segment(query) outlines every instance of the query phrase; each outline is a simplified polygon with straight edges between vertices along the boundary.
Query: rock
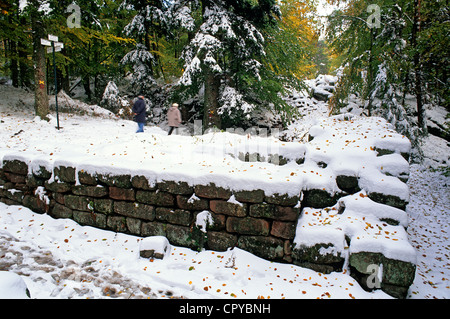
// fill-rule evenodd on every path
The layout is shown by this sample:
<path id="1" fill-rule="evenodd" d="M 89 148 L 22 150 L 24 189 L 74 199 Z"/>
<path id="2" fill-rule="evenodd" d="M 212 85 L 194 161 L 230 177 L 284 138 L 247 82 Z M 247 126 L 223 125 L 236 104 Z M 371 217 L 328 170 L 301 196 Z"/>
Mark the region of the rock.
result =
<path id="1" fill-rule="evenodd" d="M 354 270 L 352 273 L 356 274 L 355 269 L 360 275 L 370 275 L 374 273 L 369 266 L 373 265 L 377 266 L 382 265 L 382 278 L 381 283 L 386 285 L 397 286 L 408 288 L 414 282 L 416 266 L 414 264 L 402 261 L 387 258 L 380 253 L 366 252 L 360 252 L 356 253 L 352 253 L 349 258 L 349 264 Z M 365 277 L 358 278 L 362 285 L 367 286 L 363 279 L 367 278 Z M 390 291 L 384 291 L 388 293 Z"/>
<path id="2" fill-rule="evenodd" d="M 87 211 L 85 212 L 93 211 L 93 201 L 91 204 L 91 200 L 89 198 L 80 196 L 70 195 L 65 195 L 64 198 L 65 206 L 69 208 L 69 209 L 81 211 Z"/>
<path id="3" fill-rule="evenodd" d="M 266 218 L 283 221 L 296 221 L 298 217 L 299 213 L 299 209 L 298 208 L 278 206 L 277 205 L 262 203 L 264 204 L 258 204 L 250 205 L 249 215 L 253 217 L 262 218 Z"/>
<path id="4" fill-rule="evenodd" d="M 128 189 L 115 187 L 111 186 L 110 188 L 109 186 L 109 197 L 116 200 L 129 201 L 134 201 L 135 199 L 135 190 L 133 189 Z"/>
<path id="5" fill-rule="evenodd" d="M 269 233 L 270 225 L 267 221 L 263 219 L 259 219 L 248 217 L 245 218 L 229 217 L 226 222 L 226 226 L 227 232 L 240 234 L 245 235 L 256 235 L 267 236 Z"/>
<path id="6" fill-rule="evenodd" d="M 94 199 L 93 202 L 94 211 L 106 214 L 112 214 L 114 210 L 113 209 L 113 201 L 110 199 Z"/>
<path id="7" fill-rule="evenodd" d="M 265 201 L 270 204 L 274 204 L 284 206 L 296 206 L 300 200 L 300 196 L 290 196 L 286 194 L 281 195 L 279 194 L 273 194 L 275 195 L 265 197 Z"/>
<path id="8" fill-rule="evenodd" d="M 372 200 L 376 202 L 390 206 L 404 210 L 406 210 L 406 207 L 408 203 L 407 201 L 403 200 L 396 196 L 379 193 L 375 192 L 368 193 L 368 197 Z"/>
<path id="9" fill-rule="evenodd" d="M 115 175 L 103 174 L 99 174 L 98 176 L 97 174 L 97 179 L 102 183 L 107 185 L 108 186 L 114 186 L 120 188 L 130 188 L 132 187 L 131 180 L 131 175 Z"/>
<path id="10" fill-rule="evenodd" d="M 156 185 L 151 185 L 148 180 L 145 176 L 133 176 L 131 181 L 134 188 L 136 188 L 144 190 L 156 190 Z"/>
<path id="11" fill-rule="evenodd" d="M 3 163 L 3 168 L 2 168 L 4 172 L 9 172 L 20 175 L 27 175 L 28 173 L 28 166 L 25 162 L 18 160 L 4 160 Z"/>
<path id="12" fill-rule="evenodd" d="M 192 195 L 194 192 L 193 188 L 190 186 L 185 182 L 163 181 L 165 182 L 157 183 L 157 188 L 162 191 L 177 195 Z"/>
<path id="13" fill-rule="evenodd" d="M 108 189 L 104 187 L 93 186 L 77 185 L 72 188 L 72 192 L 74 195 L 83 196 L 95 197 L 99 198 L 104 197 L 109 194 L 108 193 Z"/>
<path id="14" fill-rule="evenodd" d="M 71 167 L 61 166 L 59 166 L 54 168 L 54 170 L 55 180 L 57 176 L 59 181 L 65 182 L 68 183 L 75 183 L 75 168 Z"/>
<path id="15" fill-rule="evenodd" d="M 237 246 L 238 247 L 255 255 L 265 259 L 274 260 L 281 260 L 284 255 L 284 242 L 283 240 L 271 237 L 259 236 L 240 236 Z"/>
<path id="16" fill-rule="evenodd" d="M 115 213 L 124 216 L 146 220 L 151 221 L 155 220 L 155 210 L 153 206 L 148 205 L 140 203 L 136 203 L 120 201 L 116 201 L 118 202 L 114 202 L 113 208 Z"/>
<path id="17" fill-rule="evenodd" d="M 152 237 L 147 237 L 142 239 L 139 244 L 140 257 L 145 258 L 150 258 L 163 259 L 165 255 L 170 254 L 171 246 L 167 238 L 162 236 L 154 236 Z"/>
<path id="18" fill-rule="evenodd" d="M 120 232 L 125 233 L 128 231 L 126 219 L 125 217 L 117 216 L 108 216 L 107 221 L 107 227 L 112 230 L 116 232 Z"/>
<path id="19" fill-rule="evenodd" d="M 182 209 L 193 210 L 197 210 L 201 211 L 206 210 L 209 208 L 209 204 L 207 200 L 196 197 L 191 197 L 179 195 L 178 194 L 176 198 L 177 206 Z"/>
<path id="20" fill-rule="evenodd" d="M 358 178 L 354 176 L 352 176 L 340 175 L 336 177 L 336 182 L 338 187 L 342 190 L 350 194 L 354 194 L 360 191 L 360 188 L 358 182 Z"/>
<path id="21" fill-rule="evenodd" d="M 237 204 L 220 200 L 211 200 L 210 203 L 210 210 L 218 214 L 222 214 L 230 216 L 240 217 L 244 217 L 247 215 L 246 208 L 242 205 Z"/>
<path id="22" fill-rule="evenodd" d="M 86 185 L 96 186 L 97 184 L 97 178 L 94 176 L 88 173 L 83 170 L 79 170 L 81 171 L 78 171 L 78 180 L 81 184 Z"/>
<path id="23" fill-rule="evenodd" d="M 106 222 L 107 220 L 106 215 L 98 213 L 87 212 L 77 211 L 73 211 L 73 216 L 74 220 L 80 224 L 85 225 L 96 227 L 104 229 L 106 228 Z"/>
<path id="24" fill-rule="evenodd" d="M 278 237 L 285 239 L 294 239 L 296 230 L 295 227 L 295 223 L 291 222 L 286 222 L 276 221 L 277 220 L 273 221 L 271 230 L 270 234 L 273 236 Z"/>
<path id="25" fill-rule="evenodd" d="M 157 191 L 137 191 L 136 194 L 136 200 L 141 203 L 155 205 L 155 206 L 172 207 L 175 205 L 175 200 L 174 195 L 165 192 Z"/>
<path id="26" fill-rule="evenodd" d="M 160 221 L 167 222 L 173 224 L 181 225 L 186 226 L 190 226 L 193 220 L 192 213 L 186 210 L 176 209 L 165 208 L 163 207 L 159 207 L 157 208 L 156 209 L 156 219 Z"/>
<path id="27" fill-rule="evenodd" d="M 304 196 L 302 204 L 306 207 L 319 208 L 323 208 L 330 207 L 336 204 L 339 198 L 340 198 L 340 194 L 332 195 L 327 192 L 327 191 L 319 189 L 311 189 L 313 190 L 304 191 Z"/>
<path id="28" fill-rule="evenodd" d="M 255 190 L 251 191 L 240 191 L 234 192 L 235 199 L 240 202 L 257 203 L 262 203 L 264 199 L 265 195 L 263 190 Z"/>
<path id="29" fill-rule="evenodd" d="M 214 251 L 225 251 L 229 248 L 235 247 L 237 245 L 238 237 L 238 236 L 224 232 L 220 232 L 210 231 L 207 234 L 207 244 L 208 248 Z"/>
<path id="30" fill-rule="evenodd" d="M 344 259 L 339 252 L 336 251 L 333 244 L 329 243 L 325 243 L 321 244 L 317 244 L 311 247 L 301 246 L 303 247 L 295 247 L 292 252 L 292 257 L 296 263 L 311 263 L 315 264 L 328 265 L 333 267 L 333 269 L 342 269 Z"/>
<path id="31" fill-rule="evenodd" d="M 211 184 L 207 185 L 196 185 L 194 189 L 196 196 L 211 199 L 219 199 L 228 200 L 231 196 L 232 194 L 230 190 L 225 189 L 221 187 L 218 187 L 214 184 Z"/>

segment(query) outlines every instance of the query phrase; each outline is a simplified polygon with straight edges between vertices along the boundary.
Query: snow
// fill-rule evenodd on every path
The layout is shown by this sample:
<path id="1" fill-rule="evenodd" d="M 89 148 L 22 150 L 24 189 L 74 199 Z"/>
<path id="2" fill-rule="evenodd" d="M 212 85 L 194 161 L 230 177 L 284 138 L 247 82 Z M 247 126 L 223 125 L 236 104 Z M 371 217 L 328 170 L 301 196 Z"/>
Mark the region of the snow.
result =
<path id="1" fill-rule="evenodd" d="M 157 253 L 162 255 L 165 256 L 165 255 L 170 253 L 170 249 L 171 247 L 169 242 L 166 237 L 160 236 L 155 236 L 151 237 L 143 238 L 139 243 L 139 249 L 140 251 L 147 250 L 154 250 L 155 255 Z"/>
<path id="2" fill-rule="evenodd" d="M 167 245 L 163 238 L 142 238 L 78 225 L 73 220 L 61 219 L 56 220 L 46 215 L 36 214 L 25 208 L 17 206 L 8 206 L 0 203 L 0 220 L 2 227 L 0 233 L 0 246 L 4 257 L 0 259 L 0 264 L 9 264 L 9 272 L 21 273 L 33 299 L 132 298 L 168 298 L 181 297 L 193 299 L 211 299 L 220 298 L 255 299 L 259 297 L 276 299 L 321 298 L 390 298 L 386 294 L 380 291 L 369 293 L 360 288 L 356 281 L 346 273 L 333 273 L 326 275 L 293 265 L 272 262 L 264 260 L 237 248 L 224 252 L 206 251 L 198 252 L 188 249 L 171 245 L 163 260 L 139 258 L 140 243 L 153 249 Z"/>
<path id="3" fill-rule="evenodd" d="M 29 298 L 27 294 L 27 287 L 24 280 L 18 275 L 12 272 L 0 271 L 0 299 L 25 299 Z"/>
<path id="4" fill-rule="evenodd" d="M 217 132 L 193 136 L 179 135 L 169 137 L 160 127 L 147 127 L 144 134 L 134 134 L 135 123 L 115 118 L 101 112 L 90 115 L 59 114 L 63 129 L 56 131 L 54 119 L 49 122 L 34 119 L 32 94 L 0 85 L 0 136 L 4 143 L 0 148 L 0 159 L 22 159 L 33 172 L 44 166 L 50 171 L 57 165 L 72 165 L 92 173 L 129 173 L 147 176 L 152 184 L 164 180 L 185 181 L 191 185 L 211 183 L 236 190 L 263 189 L 267 195 L 276 193 L 298 195 L 300 191 L 314 188 L 325 189 L 331 194 L 338 190 L 334 177 L 341 174 L 360 177 L 362 188 L 360 193 L 339 199 L 346 207 L 344 214 L 337 214 L 339 204 L 326 210 L 305 208 L 297 226 L 296 244 L 309 246 L 327 241 L 334 245 L 321 252 L 345 255 L 360 251 L 380 251 L 387 257 L 415 263 L 417 267 L 416 279 L 410 290 L 410 298 L 449 298 L 448 242 L 449 178 L 423 167 L 411 166 L 398 152 L 408 152 L 411 146 L 408 140 L 395 132 L 381 117 L 363 118 L 353 114 L 327 117 L 325 103 L 317 103 L 315 112 L 306 106 L 304 120 L 293 123 L 288 131 L 279 134 L 290 137 L 290 142 L 282 142 L 274 136 L 252 135 L 247 132 Z M 172 297 L 201 298 L 390 298 L 382 291 L 366 292 L 350 277 L 347 269 L 326 275 L 296 266 L 265 261 L 237 248 L 222 252 L 207 251 L 195 252 L 185 248 L 168 245 L 163 238 L 143 238 L 81 226 L 70 220 L 55 220 L 46 215 L 36 214 L 23 207 L 0 204 L 0 265 L 8 265 L 9 272 L 21 274 L 33 298 L 168 298 Z M 371 191 L 392 194 L 409 201 L 407 212 L 373 202 L 367 196 Z M 239 154 L 254 151 L 263 156 L 278 154 L 290 161 L 281 167 L 267 162 L 241 162 Z M 162 261 L 139 258 L 140 245 L 148 241 L 150 247 L 164 247 L 171 250 Z M 448 155 L 448 145 L 441 140 L 430 137 L 424 150 L 427 160 L 437 154 Z M 209 217 L 206 211 L 197 218 L 197 224 L 204 231 Z M 375 147 L 398 151 L 393 154 L 377 157 Z M 408 186 L 397 178 L 410 175 Z M 399 226 L 387 224 L 386 219 L 398 220 Z M 305 157 L 304 165 L 294 163 L 300 157 Z M 44 189 L 37 189 L 37 195 L 45 197 Z M 314 138 L 305 144 L 307 132 Z M 318 166 L 319 161 L 326 163 L 326 167 Z M 6 288 L 2 280 L 0 292 Z"/>

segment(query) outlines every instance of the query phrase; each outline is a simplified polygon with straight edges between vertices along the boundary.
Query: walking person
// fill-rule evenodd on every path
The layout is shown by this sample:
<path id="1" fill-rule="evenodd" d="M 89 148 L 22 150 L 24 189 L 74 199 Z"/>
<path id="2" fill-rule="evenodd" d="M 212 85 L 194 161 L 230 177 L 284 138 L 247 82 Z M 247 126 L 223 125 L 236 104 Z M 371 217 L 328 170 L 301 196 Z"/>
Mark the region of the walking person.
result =
<path id="1" fill-rule="evenodd" d="M 168 123 L 170 127 L 170 129 L 168 135 L 170 135 L 173 133 L 174 129 L 178 128 L 182 121 L 181 117 L 181 113 L 178 108 L 179 105 L 176 103 L 174 103 L 168 112 Z"/>
<path id="2" fill-rule="evenodd" d="M 135 117 L 135 121 L 136 121 L 138 125 L 138 130 L 135 132 L 138 133 L 144 132 L 144 128 L 146 120 L 146 104 L 143 95 L 139 95 L 137 100 L 136 101 L 133 106 L 132 111 Z"/>

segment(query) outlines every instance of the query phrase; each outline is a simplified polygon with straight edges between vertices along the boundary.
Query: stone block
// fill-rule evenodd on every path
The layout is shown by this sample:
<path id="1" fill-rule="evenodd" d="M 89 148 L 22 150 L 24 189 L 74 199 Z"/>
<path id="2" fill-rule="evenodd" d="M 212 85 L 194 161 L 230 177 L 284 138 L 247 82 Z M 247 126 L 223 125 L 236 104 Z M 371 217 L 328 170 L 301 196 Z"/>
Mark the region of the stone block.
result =
<path id="1" fill-rule="evenodd" d="M 121 201 L 116 201 L 114 204 L 114 213 L 124 216 L 141 219 L 151 221 L 155 220 L 155 210 L 153 206 L 148 205 L 140 203 L 136 203 Z"/>
<path id="2" fill-rule="evenodd" d="M 214 251 L 225 251 L 229 248 L 233 248 L 237 245 L 238 237 L 238 236 L 225 232 L 221 232 L 209 231 L 207 234 L 207 244 L 208 248 Z"/>
<path id="3" fill-rule="evenodd" d="M 4 172 L 9 172 L 20 175 L 27 175 L 28 173 L 28 167 L 27 163 L 24 162 L 19 160 L 4 160 L 3 163 L 3 168 L 2 168 Z"/>
<path id="4" fill-rule="evenodd" d="M 132 182 L 132 186 L 135 188 L 143 190 L 156 190 L 156 185 L 153 185 L 149 183 L 148 179 L 144 176 L 133 176 L 131 182 Z"/>
<path id="5" fill-rule="evenodd" d="M 176 202 L 178 207 L 182 209 L 193 210 L 200 210 L 198 211 L 206 210 L 209 208 L 209 204 L 207 200 L 206 199 L 198 198 L 190 200 L 192 198 L 188 196 L 177 195 L 179 196 L 176 196 Z"/>
<path id="6" fill-rule="evenodd" d="M 84 211 L 88 212 L 93 211 L 93 204 L 89 198 L 80 196 L 70 195 L 65 195 L 64 198 L 65 205 L 70 209 L 80 211 Z"/>
<path id="7" fill-rule="evenodd" d="M 353 176 L 340 175 L 336 177 L 336 181 L 337 185 L 341 190 L 346 192 L 350 194 L 354 194 L 360 191 L 359 183 L 358 181 L 358 177 L 354 176 Z"/>
<path id="8" fill-rule="evenodd" d="M 107 227 L 112 230 L 116 232 L 120 232 L 125 233 L 128 231 L 126 219 L 125 217 L 117 216 L 108 216 L 107 219 Z"/>
<path id="9" fill-rule="evenodd" d="M 109 187 L 109 197 L 116 200 L 127 201 L 134 201 L 135 199 L 135 190 L 133 189 L 129 189 L 114 187 Z"/>
<path id="10" fill-rule="evenodd" d="M 218 214 L 222 214 L 230 216 L 241 217 L 245 217 L 247 214 L 247 210 L 245 206 L 234 203 L 228 202 L 221 200 L 211 200 L 210 203 L 210 210 Z"/>
<path id="11" fill-rule="evenodd" d="M 54 217 L 55 218 L 72 218 L 73 216 L 73 211 L 65 206 L 58 203 L 56 203 L 50 213 L 50 215 Z"/>
<path id="12" fill-rule="evenodd" d="M 194 189 L 187 183 L 185 182 L 165 181 L 163 182 L 157 183 L 157 188 L 162 191 L 170 193 L 176 195 L 191 195 L 194 193 Z"/>
<path id="13" fill-rule="evenodd" d="M 264 197 L 265 195 L 263 190 L 254 190 L 252 191 L 240 191 L 234 192 L 235 199 L 240 202 L 253 203 L 261 203 L 264 201 Z"/>
<path id="14" fill-rule="evenodd" d="M 299 214 L 299 208 L 279 206 L 278 205 L 262 203 L 263 204 L 256 204 L 250 205 L 249 214 L 250 216 L 258 218 L 266 218 L 283 221 L 297 221 Z"/>
<path id="15" fill-rule="evenodd" d="M 75 168 L 71 167 L 63 166 L 59 166 L 54 168 L 55 180 L 57 179 L 60 181 L 68 183 L 75 183 Z"/>
<path id="16" fill-rule="evenodd" d="M 408 205 L 408 202 L 399 198 L 399 197 L 392 195 L 388 195 L 375 192 L 368 193 L 368 197 L 372 200 L 378 203 L 384 204 L 390 206 L 404 210 L 406 210 L 406 206 Z"/>
<path id="17" fill-rule="evenodd" d="M 165 192 L 157 191 L 137 191 L 136 194 L 136 200 L 141 203 L 154 205 L 156 206 L 171 207 L 175 206 L 175 200 L 174 195 Z"/>
<path id="18" fill-rule="evenodd" d="M 371 265 L 383 265 L 382 274 L 382 283 L 398 286 L 408 287 L 414 282 L 416 266 L 414 264 L 402 261 L 387 258 L 380 253 L 366 252 L 358 252 L 350 255 L 349 261 L 349 265 L 358 271 L 359 273 L 369 275 L 374 272 L 368 267 Z"/>
<path id="19" fill-rule="evenodd" d="M 193 220 L 192 215 L 192 213 L 188 211 L 179 209 L 171 209 L 169 208 L 159 207 L 157 208 L 156 209 L 156 219 L 163 222 L 167 222 L 173 224 L 186 226 L 190 226 Z"/>
<path id="20" fill-rule="evenodd" d="M 131 175 L 126 175 L 128 174 L 122 175 L 118 175 L 102 174 L 98 174 L 97 177 L 98 181 L 108 186 L 114 186 L 120 188 L 130 188 L 132 187 L 131 180 Z"/>
<path id="21" fill-rule="evenodd" d="M 166 229 L 167 225 L 163 223 L 159 222 L 143 222 L 141 226 L 141 236 L 145 237 L 150 236 L 166 236 Z"/>
<path id="22" fill-rule="evenodd" d="M 126 220 L 126 225 L 130 233 L 134 235 L 140 235 L 141 231 L 141 229 L 142 221 L 139 219 L 127 217 Z"/>
<path id="23" fill-rule="evenodd" d="M 229 217 L 226 222 L 226 226 L 227 232 L 233 233 L 237 233 L 243 235 L 247 235 L 268 236 L 270 229 L 270 223 L 263 219 L 259 219 L 248 217 L 245 218 Z"/>
<path id="24" fill-rule="evenodd" d="M 97 178 L 89 173 L 83 170 L 79 170 L 78 173 L 78 180 L 81 184 L 85 185 L 96 186 L 98 182 L 97 183 Z"/>
<path id="25" fill-rule="evenodd" d="M 72 191 L 73 195 L 83 196 L 94 197 L 99 198 L 104 197 L 109 194 L 108 193 L 108 189 L 102 186 L 94 186 L 76 185 L 78 186 L 73 186 Z"/>
<path id="26" fill-rule="evenodd" d="M 25 184 L 26 182 L 26 175 L 21 175 L 14 173 L 8 172 L 4 172 L 4 174 L 7 180 L 15 184 Z"/>
<path id="27" fill-rule="evenodd" d="M 284 206 L 292 206 L 292 207 L 297 205 L 300 199 L 300 196 L 290 196 L 286 194 L 281 195 L 279 194 L 273 194 L 275 195 L 265 197 L 265 202 L 272 204 Z"/>
<path id="28" fill-rule="evenodd" d="M 232 194 L 230 190 L 225 189 L 221 187 L 218 187 L 214 184 L 211 184 L 207 185 L 196 185 L 194 189 L 196 196 L 211 199 L 219 199 L 228 200 L 231 196 Z"/>
<path id="29" fill-rule="evenodd" d="M 194 240 L 189 227 L 176 225 L 166 224 L 166 236 L 170 243 L 174 245 L 185 247 L 193 249 L 199 249 L 199 243 Z"/>
<path id="30" fill-rule="evenodd" d="M 303 247 L 295 247 L 292 251 L 292 255 L 294 259 L 298 263 L 310 263 L 326 265 L 335 265 L 341 269 L 344 262 L 344 258 L 334 249 L 334 245 L 331 243 L 324 243 L 322 244 L 317 244 L 311 247 L 301 246 Z"/>
<path id="31" fill-rule="evenodd" d="M 271 237 L 259 236 L 239 236 L 237 247 L 265 259 L 274 260 L 282 260 L 284 253 L 284 242 L 283 240 Z"/>
<path id="32" fill-rule="evenodd" d="M 270 234 L 273 236 L 285 239 L 294 239 L 295 235 L 295 223 L 293 222 L 286 222 L 276 221 L 277 220 L 273 221 L 271 230 Z"/>
<path id="33" fill-rule="evenodd" d="M 22 204 L 34 212 L 41 213 L 48 213 L 50 209 L 50 206 L 44 201 L 37 197 L 28 195 L 25 195 L 23 198 Z"/>
<path id="34" fill-rule="evenodd" d="M 331 195 L 327 191 L 320 189 L 311 189 L 313 190 L 304 191 L 304 197 L 302 203 L 304 207 L 323 208 L 334 206 L 342 195 L 340 194 Z"/>
<path id="35" fill-rule="evenodd" d="M 46 180 L 50 179 L 52 175 L 52 172 L 47 169 L 46 167 L 42 166 L 38 166 L 38 168 L 33 170 L 33 175 L 38 178 Z"/>
<path id="36" fill-rule="evenodd" d="M 61 182 L 53 182 L 49 183 L 47 180 L 44 185 L 46 189 L 52 191 L 50 192 L 59 193 L 66 193 L 72 190 L 72 185 L 67 183 Z"/>
<path id="37" fill-rule="evenodd" d="M 94 211 L 106 214 L 112 214 L 114 210 L 113 207 L 114 207 L 114 203 L 113 200 L 109 199 L 94 199 L 93 202 Z"/>
<path id="38" fill-rule="evenodd" d="M 98 213 L 79 211 L 73 211 L 73 217 L 75 221 L 82 225 L 85 225 L 105 229 L 106 227 L 107 218 L 106 215 Z"/>

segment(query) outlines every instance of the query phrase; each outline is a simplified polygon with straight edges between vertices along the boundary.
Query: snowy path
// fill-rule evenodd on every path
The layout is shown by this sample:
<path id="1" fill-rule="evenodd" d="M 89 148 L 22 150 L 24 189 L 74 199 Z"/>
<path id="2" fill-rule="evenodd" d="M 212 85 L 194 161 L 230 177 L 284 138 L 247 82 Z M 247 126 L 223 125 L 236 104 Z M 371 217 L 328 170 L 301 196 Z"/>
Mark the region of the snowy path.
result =
<path id="1" fill-rule="evenodd" d="M 417 165 L 411 166 L 411 173 L 409 183 L 411 193 L 410 202 L 407 211 L 410 218 L 410 223 L 408 229 L 408 233 L 411 243 L 417 252 L 418 261 L 415 280 L 413 284 L 410 288 L 410 298 L 450 298 L 450 249 L 449 232 L 450 218 L 449 214 L 450 210 L 450 177 L 446 177 L 440 173 L 424 169 Z"/>

